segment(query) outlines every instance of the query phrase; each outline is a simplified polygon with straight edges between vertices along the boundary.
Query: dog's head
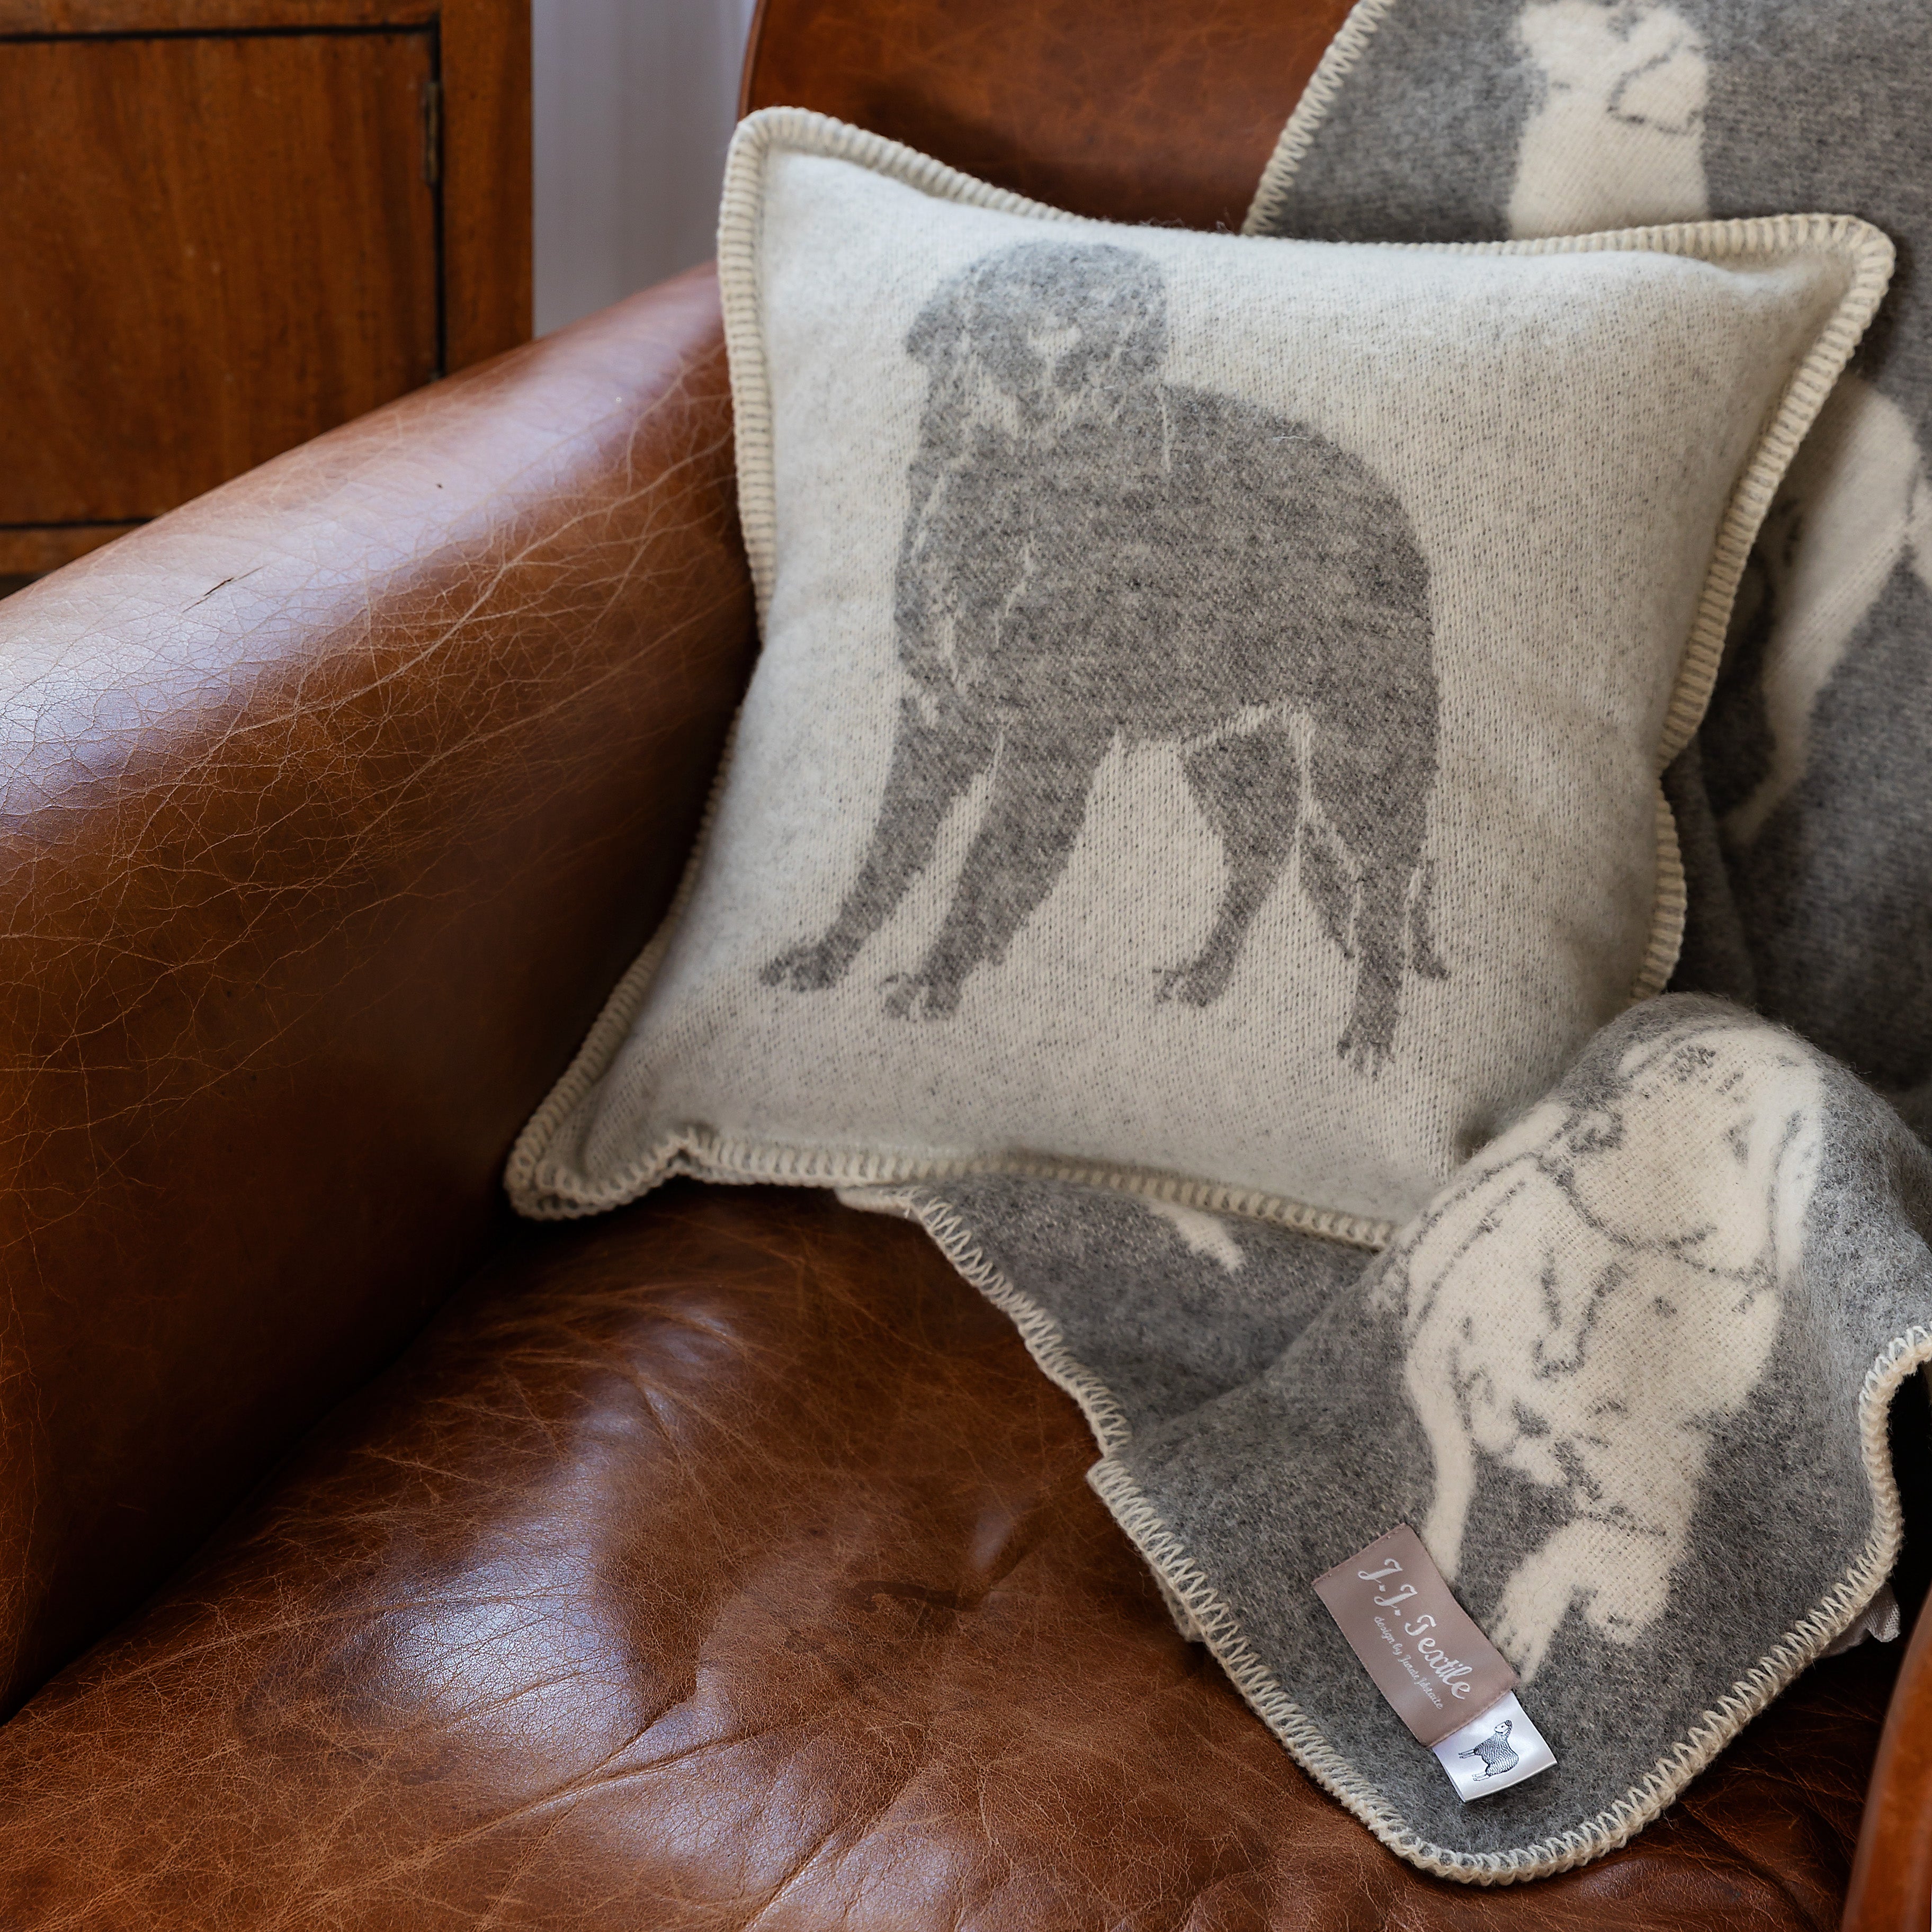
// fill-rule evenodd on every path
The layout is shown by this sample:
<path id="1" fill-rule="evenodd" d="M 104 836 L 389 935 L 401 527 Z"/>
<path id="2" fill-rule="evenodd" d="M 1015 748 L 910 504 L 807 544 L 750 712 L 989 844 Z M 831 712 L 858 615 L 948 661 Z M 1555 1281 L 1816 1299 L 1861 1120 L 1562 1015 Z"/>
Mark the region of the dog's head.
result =
<path id="1" fill-rule="evenodd" d="M 1158 265 L 1144 254 L 1115 245 L 1042 241 L 1022 243 L 978 261 L 946 281 L 928 302 L 907 337 L 906 347 L 931 377 L 928 416 L 973 417 L 995 399 L 1016 418 L 1012 426 L 1020 433 L 1038 436 L 1072 419 L 1114 414 L 1124 394 L 1155 379 L 1165 358 L 1168 343 L 1164 280 Z"/>
<path id="2" fill-rule="evenodd" d="M 1546 101 L 1551 94 L 1569 94 L 1590 100 L 1606 118 L 1675 137 L 1694 133 L 1700 124 L 1708 89 L 1708 52 L 1704 40 L 1684 15 L 1661 0 L 1532 0 L 1519 16 L 1515 33 Z"/>
<path id="3" fill-rule="evenodd" d="M 1824 1086 L 1815 1058 L 1804 1049 L 1746 1021 L 1727 1018 L 1634 1041 L 1600 1081 L 1603 1091 L 1569 1108 L 1546 1148 L 1540 1164 L 1562 1181 L 1582 1214 L 1631 1250 L 1660 1249 L 1714 1275 L 1777 1280 L 1796 1265 L 1803 1249 L 1803 1223 L 1815 1178 Z"/>

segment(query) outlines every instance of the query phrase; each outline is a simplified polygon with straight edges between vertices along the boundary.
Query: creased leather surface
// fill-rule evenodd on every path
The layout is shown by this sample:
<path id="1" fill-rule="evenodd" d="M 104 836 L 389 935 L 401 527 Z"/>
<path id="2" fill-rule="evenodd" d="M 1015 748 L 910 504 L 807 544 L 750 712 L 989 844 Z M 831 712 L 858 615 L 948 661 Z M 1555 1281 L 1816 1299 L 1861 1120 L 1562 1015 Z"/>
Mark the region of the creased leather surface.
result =
<path id="1" fill-rule="evenodd" d="M 706 271 L 392 406 L 268 465 L 0 604 L 0 1707 L 76 1652 L 198 1542 L 276 1452 L 387 1357 L 466 1273 L 500 1218 L 500 1161 L 672 889 L 752 649 L 749 595 L 736 533 L 728 397 L 714 284 Z"/>
<path id="2" fill-rule="evenodd" d="M 1282 127 L 1348 5 L 1348 0 L 974 0 L 970 4 L 933 4 L 931 0 L 766 0 L 746 64 L 742 111 L 772 105 L 813 108 L 912 146 L 988 182 L 1085 215 L 1237 231 Z"/>
<path id="3" fill-rule="evenodd" d="M 1399 1862 L 1304 1780 L 1209 1662 L 1174 1635 L 1139 1564 L 1081 1479 L 1094 1453 L 1077 1412 L 1033 1368 L 1014 1334 L 911 1227 L 856 1215 L 817 1193 L 676 1187 L 612 1219 L 538 1233 L 500 1264 L 157 1606 L 0 1730 L 0 1923 L 16 1928 L 712 1928 L 1048 1932 L 1088 1928 L 1815 1927 L 1833 1924 L 1892 1659 L 1856 1653 L 1809 1676 L 1631 1848 L 1577 1874 L 1492 1894 L 1430 1881 Z"/>

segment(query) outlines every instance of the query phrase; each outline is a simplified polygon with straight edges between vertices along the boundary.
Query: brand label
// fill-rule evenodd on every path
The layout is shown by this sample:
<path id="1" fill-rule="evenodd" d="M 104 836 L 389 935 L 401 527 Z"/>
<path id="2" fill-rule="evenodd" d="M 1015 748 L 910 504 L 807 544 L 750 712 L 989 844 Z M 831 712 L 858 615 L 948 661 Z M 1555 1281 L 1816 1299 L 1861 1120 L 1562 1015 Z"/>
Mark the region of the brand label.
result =
<path id="1" fill-rule="evenodd" d="M 1513 1696 L 1516 1673 L 1459 1604 L 1413 1529 L 1400 1525 L 1316 1580 L 1313 1588 L 1383 1696 L 1420 1742 L 1433 1748 L 1465 1799 L 1504 1789 L 1554 1764 L 1554 1756 Z"/>
<path id="2" fill-rule="evenodd" d="M 1432 1747 L 1515 1688 L 1516 1673 L 1459 1605 L 1413 1529 L 1401 1525 L 1316 1580 L 1313 1588 L 1384 1697 L 1420 1742 Z"/>

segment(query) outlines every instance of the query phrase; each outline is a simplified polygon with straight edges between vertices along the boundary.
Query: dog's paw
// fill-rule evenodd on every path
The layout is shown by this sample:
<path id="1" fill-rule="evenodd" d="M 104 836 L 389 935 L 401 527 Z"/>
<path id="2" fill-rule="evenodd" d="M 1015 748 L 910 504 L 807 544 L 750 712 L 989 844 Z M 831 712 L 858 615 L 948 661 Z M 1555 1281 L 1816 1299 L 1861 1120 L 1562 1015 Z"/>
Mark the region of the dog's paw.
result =
<path id="1" fill-rule="evenodd" d="M 1556 1630 L 1569 1608 L 1569 1593 L 1560 1592 L 1554 1602 L 1534 1606 L 1513 1598 L 1511 1589 L 1506 1585 L 1502 1600 L 1498 1604 L 1488 1633 L 1496 1648 L 1516 1671 L 1520 1682 L 1527 1684 L 1538 1675 L 1544 1661 Z"/>
<path id="2" fill-rule="evenodd" d="M 1354 1072 L 1371 1078 L 1378 1076 L 1392 1059 L 1392 1041 L 1375 1033 L 1350 1026 L 1337 1042 L 1337 1053 Z"/>
<path id="3" fill-rule="evenodd" d="M 1156 976 L 1156 1001 L 1162 1004 L 1178 1000 L 1201 1009 L 1212 1004 L 1225 992 L 1229 975 L 1226 968 L 1197 960 L 1162 970 Z"/>
<path id="4" fill-rule="evenodd" d="M 764 967 L 758 976 L 764 985 L 801 992 L 828 990 L 842 976 L 844 963 L 826 941 L 802 943 L 778 956 Z"/>
<path id="5" fill-rule="evenodd" d="M 940 980 L 922 974 L 896 974 L 888 980 L 885 1010 L 888 1016 L 896 1018 L 920 1018 L 934 1019 L 951 1017 L 960 1005 L 962 989 L 957 982 Z"/>

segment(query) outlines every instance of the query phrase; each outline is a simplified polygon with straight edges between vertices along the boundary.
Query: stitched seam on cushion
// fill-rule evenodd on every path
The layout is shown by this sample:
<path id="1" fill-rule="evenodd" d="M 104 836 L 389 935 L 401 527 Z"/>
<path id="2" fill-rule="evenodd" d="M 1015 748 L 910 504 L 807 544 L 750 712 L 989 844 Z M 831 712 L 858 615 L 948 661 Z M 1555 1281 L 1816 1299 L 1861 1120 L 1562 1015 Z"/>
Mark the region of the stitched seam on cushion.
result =
<path id="1" fill-rule="evenodd" d="M 648 1182 L 620 1200 L 592 1199 L 592 1190 L 554 1188 L 548 1178 L 560 1171 L 544 1158 L 557 1131 L 614 1061 L 646 997 L 696 886 L 709 848 L 732 764 L 742 712 L 742 704 L 728 731 L 697 833 L 672 901 L 653 934 L 611 993 L 562 1076 L 518 1138 L 506 1166 L 504 1186 L 518 1212 L 534 1219 L 578 1219 L 622 1204 L 651 1184 Z"/>
<path id="2" fill-rule="evenodd" d="M 1384 1248 L 1394 1231 L 1394 1222 L 1309 1205 L 1265 1191 L 1103 1161 L 1028 1154 L 956 1155 L 863 1152 L 722 1135 L 697 1126 L 674 1130 L 607 1180 L 594 1184 L 543 1157 L 532 1123 L 530 1154 L 518 1171 L 516 1198 L 520 1210 L 536 1218 L 572 1218 L 623 1205 L 674 1174 L 751 1184 L 767 1182 L 842 1189 L 995 1175 L 1075 1183 L 1191 1208 L 1262 1220 L 1372 1252 Z M 628 1020 L 616 1026 L 620 1040 Z M 601 1068 L 590 1071 L 586 1089 Z M 649 982 L 642 974 L 638 997 Z"/>
<path id="3" fill-rule="evenodd" d="M 1397 0 L 1358 0 L 1328 46 L 1290 116 L 1264 169 L 1240 231 L 1244 235 L 1265 234 L 1282 212 L 1281 205 L 1339 94 L 1342 82 L 1364 52 L 1370 40 L 1396 4 Z"/>
<path id="4" fill-rule="evenodd" d="M 1654 803 L 1657 852 L 1657 880 L 1651 928 L 1644 958 L 1631 992 L 1630 1004 L 1633 1005 L 1661 992 L 1669 980 L 1680 952 L 1688 910 L 1688 891 L 1676 821 L 1659 778 Z"/>
<path id="5" fill-rule="evenodd" d="M 724 1138 L 689 1129 L 670 1132 L 610 1180 L 592 1186 L 543 1157 L 558 1128 L 610 1064 L 640 1006 L 693 886 L 732 760 L 728 744 L 699 839 L 670 914 L 614 992 L 562 1081 L 519 1138 L 506 1173 L 506 1186 L 518 1210 L 536 1218 L 569 1218 L 622 1205 L 675 1172 L 722 1180 L 778 1180 L 838 1186 L 993 1172 L 1070 1179 L 1139 1193 L 1172 1185 L 1159 1197 L 1243 1214 L 1368 1247 L 1385 1245 L 1394 1223 L 1203 1181 L 1167 1179 L 1122 1166 L 1026 1156 L 963 1159 L 852 1154 Z M 1781 476 L 1882 298 L 1894 260 L 1891 242 L 1870 224 L 1844 216 L 1800 215 L 1649 226 L 1589 236 L 1468 243 L 1348 244 L 1365 249 L 1503 256 L 1648 250 L 1710 261 L 1817 250 L 1839 254 L 1850 268 L 1849 287 L 1781 396 L 1725 511 L 1693 631 L 1666 710 L 1657 768 L 1660 773 L 1696 729 L 1716 677 L 1732 602 L 1750 548 Z M 776 546 L 775 484 L 756 268 L 766 160 L 776 145 L 860 164 L 937 198 L 1076 225 L 1113 229 L 987 185 L 897 143 L 808 110 L 771 107 L 741 122 L 728 158 L 718 238 L 720 281 L 734 406 L 740 516 L 764 632 L 771 590 Z M 1684 920 L 1684 886 L 1672 819 L 1667 846 L 1660 831 L 1652 909 L 1642 964 L 1628 1004 L 1661 988 L 1675 963 Z"/>

